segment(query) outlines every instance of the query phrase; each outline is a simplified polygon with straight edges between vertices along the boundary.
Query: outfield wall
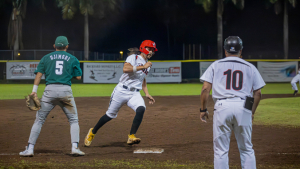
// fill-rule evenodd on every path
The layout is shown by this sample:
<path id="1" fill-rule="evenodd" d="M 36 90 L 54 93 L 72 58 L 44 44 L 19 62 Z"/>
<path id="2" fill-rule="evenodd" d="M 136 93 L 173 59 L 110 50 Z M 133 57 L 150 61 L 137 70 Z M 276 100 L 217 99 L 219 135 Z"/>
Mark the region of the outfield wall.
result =
<path id="1" fill-rule="evenodd" d="M 299 63 L 300 59 L 278 60 L 267 60 L 261 59 L 263 60 L 245 60 L 251 63 L 261 71 L 262 76 L 266 82 L 287 82 L 291 80 L 297 73 Z M 208 67 L 214 60 L 177 60 L 161 61 L 153 60 L 153 65 L 167 65 L 171 63 L 176 64 L 180 64 L 180 75 L 181 79 L 196 79 L 200 77 L 201 71 L 204 72 L 206 67 Z M 7 80 L 7 62 L 11 63 L 18 62 L 39 62 L 39 60 L 11 60 L 13 61 L 7 60 L 9 61 L 0 61 L 0 80 Z M 83 71 L 84 69 L 84 64 L 87 65 L 87 63 L 96 65 L 100 63 L 102 65 L 109 64 L 116 64 L 116 65 L 124 63 L 124 61 L 80 61 L 80 65 Z M 83 80 L 88 75 L 85 71 L 83 74 Z M 168 81 L 171 82 L 179 82 L 178 80 Z M 18 82 L 22 83 L 22 80 L 18 81 Z M 155 82 L 160 84 L 160 81 Z M 160 64 L 154 64 L 158 62 Z M 10 78 L 9 80 L 15 80 Z M 92 83 L 91 81 L 86 83 Z M 279 69 L 274 69 L 277 67 Z M 15 79 L 16 81 L 20 79 Z M 105 83 L 110 83 L 109 81 Z M 116 83 L 115 81 L 111 83 Z"/>

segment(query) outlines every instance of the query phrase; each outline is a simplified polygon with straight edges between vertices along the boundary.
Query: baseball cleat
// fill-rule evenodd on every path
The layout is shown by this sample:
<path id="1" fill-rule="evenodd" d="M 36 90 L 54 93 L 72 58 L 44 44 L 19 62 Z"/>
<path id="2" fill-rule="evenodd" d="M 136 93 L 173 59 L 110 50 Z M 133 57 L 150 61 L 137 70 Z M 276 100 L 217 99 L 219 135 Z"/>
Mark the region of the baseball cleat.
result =
<path id="1" fill-rule="evenodd" d="M 88 133 L 86 137 L 85 136 L 85 141 L 84 142 L 85 146 L 90 146 L 91 143 L 95 136 L 96 135 L 92 133 L 93 128 L 90 128 Z"/>
<path id="2" fill-rule="evenodd" d="M 295 97 L 297 95 L 298 91 L 299 90 L 295 90 L 293 94 Z"/>
<path id="3" fill-rule="evenodd" d="M 137 137 L 133 134 L 129 135 L 128 134 L 128 139 L 127 144 L 129 145 L 138 144 L 142 141 L 141 140 L 140 138 L 135 138 Z"/>
<path id="4" fill-rule="evenodd" d="M 25 148 L 25 151 L 19 153 L 20 156 L 27 157 L 33 157 L 34 154 L 33 149 L 28 149 L 27 145 Z"/>
<path id="5" fill-rule="evenodd" d="M 83 152 L 78 148 L 72 147 L 71 155 L 74 156 L 83 156 L 86 154 Z"/>

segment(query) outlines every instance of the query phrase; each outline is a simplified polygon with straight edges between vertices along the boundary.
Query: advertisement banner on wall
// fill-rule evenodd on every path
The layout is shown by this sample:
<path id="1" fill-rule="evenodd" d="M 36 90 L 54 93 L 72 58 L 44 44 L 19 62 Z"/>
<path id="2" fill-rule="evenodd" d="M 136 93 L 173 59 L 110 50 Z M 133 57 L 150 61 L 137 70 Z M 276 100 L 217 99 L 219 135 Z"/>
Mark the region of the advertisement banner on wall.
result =
<path id="1" fill-rule="evenodd" d="M 35 76 L 34 72 L 36 69 L 39 63 L 40 62 L 7 62 L 6 65 L 6 79 L 13 80 L 31 79 L 35 79 L 36 74 Z M 43 74 L 42 79 L 45 79 L 44 75 Z"/>
<path id="2" fill-rule="evenodd" d="M 203 75 L 206 70 L 213 62 L 199 62 L 200 66 L 199 65 L 200 71 L 200 77 L 199 78 Z"/>
<path id="3" fill-rule="evenodd" d="M 181 62 L 153 62 L 153 64 L 146 78 L 147 83 L 159 83 L 176 82 L 180 82 L 182 81 Z"/>
<path id="4" fill-rule="evenodd" d="M 83 66 L 83 75 L 84 73 L 83 79 L 83 83 L 118 83 L 120 78 L 123 73 L 123 67 L 124 63 L 84 63 Z"/>
<path id="5" fill-rule="evenodd" d="M 123 67 L 124 63 L 84 63 L 83 66 L 84 67 L 83 71 L 84 75 L 83 80 L 84 83 L 118 83 L 120 78 L 123 73 Z M 151 68 L 146 77 L 147 83 L 158 83 L 177 82 L 181 82 L 181 62 L 154 62 Z"/>
<path id="6" fill-rule="evenodd" d="M 257 65 L 258 70 L 260 73 L 265 82 L 290 82 L 297 73 L 298 67 L 298 62 L 258 62 Z"/>

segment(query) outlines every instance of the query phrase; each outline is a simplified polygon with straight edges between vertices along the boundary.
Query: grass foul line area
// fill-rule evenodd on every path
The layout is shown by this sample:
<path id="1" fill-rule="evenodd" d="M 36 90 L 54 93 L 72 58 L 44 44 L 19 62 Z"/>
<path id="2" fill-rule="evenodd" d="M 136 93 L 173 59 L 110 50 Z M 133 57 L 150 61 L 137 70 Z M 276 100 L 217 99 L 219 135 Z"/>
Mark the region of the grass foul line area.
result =
<path id="1" fill-rule="evenodd" d="M 299 127 L 300 125 L 300 100 L 299 96 L 294 98 L 279 98 L 265 99 L 261 101 L 257 109 L 254 119 L 254 124 L 270 125 L 284 126 L 295 127 Z"/>
<path id="2" fill-rule="evenodd" d="M 202 83 L 193 83 L 189 84 L 185 83 L 177 84 L 147 84 L 150 95 L 155 96 L 170 96 L 191 95 L 200 95 L 201 93 Z M 110 96 L 116 84 L 73 84 L 72 87 L 74 97 L 93 97 Z M 13 99 L 23 99 L 26 95 L 31 93 L 33 84 L 0 84 L 0 100 Z M 262 90 L 262 94 L 293 94 L 290 83 L 268 83 Z M 45 84 L 40 84 L 38 90 L 38 96 L 41 97 L 45 88 Z M 143 90 L 141 93 L 144 96 Z"/>

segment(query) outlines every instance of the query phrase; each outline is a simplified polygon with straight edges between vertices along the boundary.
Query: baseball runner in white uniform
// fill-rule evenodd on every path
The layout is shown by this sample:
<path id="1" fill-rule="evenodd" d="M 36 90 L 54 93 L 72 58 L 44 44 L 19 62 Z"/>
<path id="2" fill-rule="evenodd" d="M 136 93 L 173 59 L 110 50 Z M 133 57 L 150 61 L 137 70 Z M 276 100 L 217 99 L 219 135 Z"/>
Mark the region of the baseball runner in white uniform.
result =
<path id="1" fill-rule="evenodd" d="M 155 101 L 149 94 L 145 77 L 150 70 L 152 63 L 148 61 L 154 54 L 157 50 L 155 42 L 150 40 L 146 40 L 141 43 L 140 49 L 141 55 L 133 54 L 128 56 L 125 62 L 123 69 L 123 74 L 120 79 L 111 96 L 110 103 L 105 115 L 101 117 L 97 124 L 96 124 L 94 128 L 90 128 L 87 135 L 85 139 L 85 146 L 89 146 L 94 138 L 98 130 L 106 123 L 112 119 L 117 117 L 118 112 L 123 105 L 126 104 L 136 112 L 136 115 L 133 122 L 128 139 L 127 144 L 131 145 L 140 143 L 141 139 L 136 137 L 135 135 L 142 121 L 144 113 L 146 108 L 145 103 L 139 91 L 142 89 L 149 100 L 149 104 L 153 104 Z"/>
<path id="2" fill-rule="evenodd" d="M 296 96 L 298 92 L 297 84 L 296 84 L 298 81 L 300 85 L 300 69 L 298 69 L 298 74 L 293 78 L 291 82 L 292 88 L 294 91 L 293 95 Z"/>
<path id="3" fill-rule="evenodd" d="M 261 89 L 266 85 L 258 71 L 252 64 L 240 58 L 242 51 L 242 40 L 236 36 L 230 36 L 224 41 L 224 46 L 226 58 L 214 62 L 210 66 L 200 78 L 204 82 L 201 94 L 201 99 L 200 118 L 202 122 L 206 122 L 206 116 L 208 119 L 207 104 L 208 98 L 211 88 L 212 90 L 212 96 L 215 103 L 214 107 L 213 124 L 213 137 L 214 159 L 214 169 L 228 169 L 228 154 L 230 142 L 231 132 L 234 131 L 240 153 L 241 165 L 243 169 L 256 169 L 256 160 L 251 139 L 252 137 L 252 123 L 255 111 L 261 99 Z"/>

